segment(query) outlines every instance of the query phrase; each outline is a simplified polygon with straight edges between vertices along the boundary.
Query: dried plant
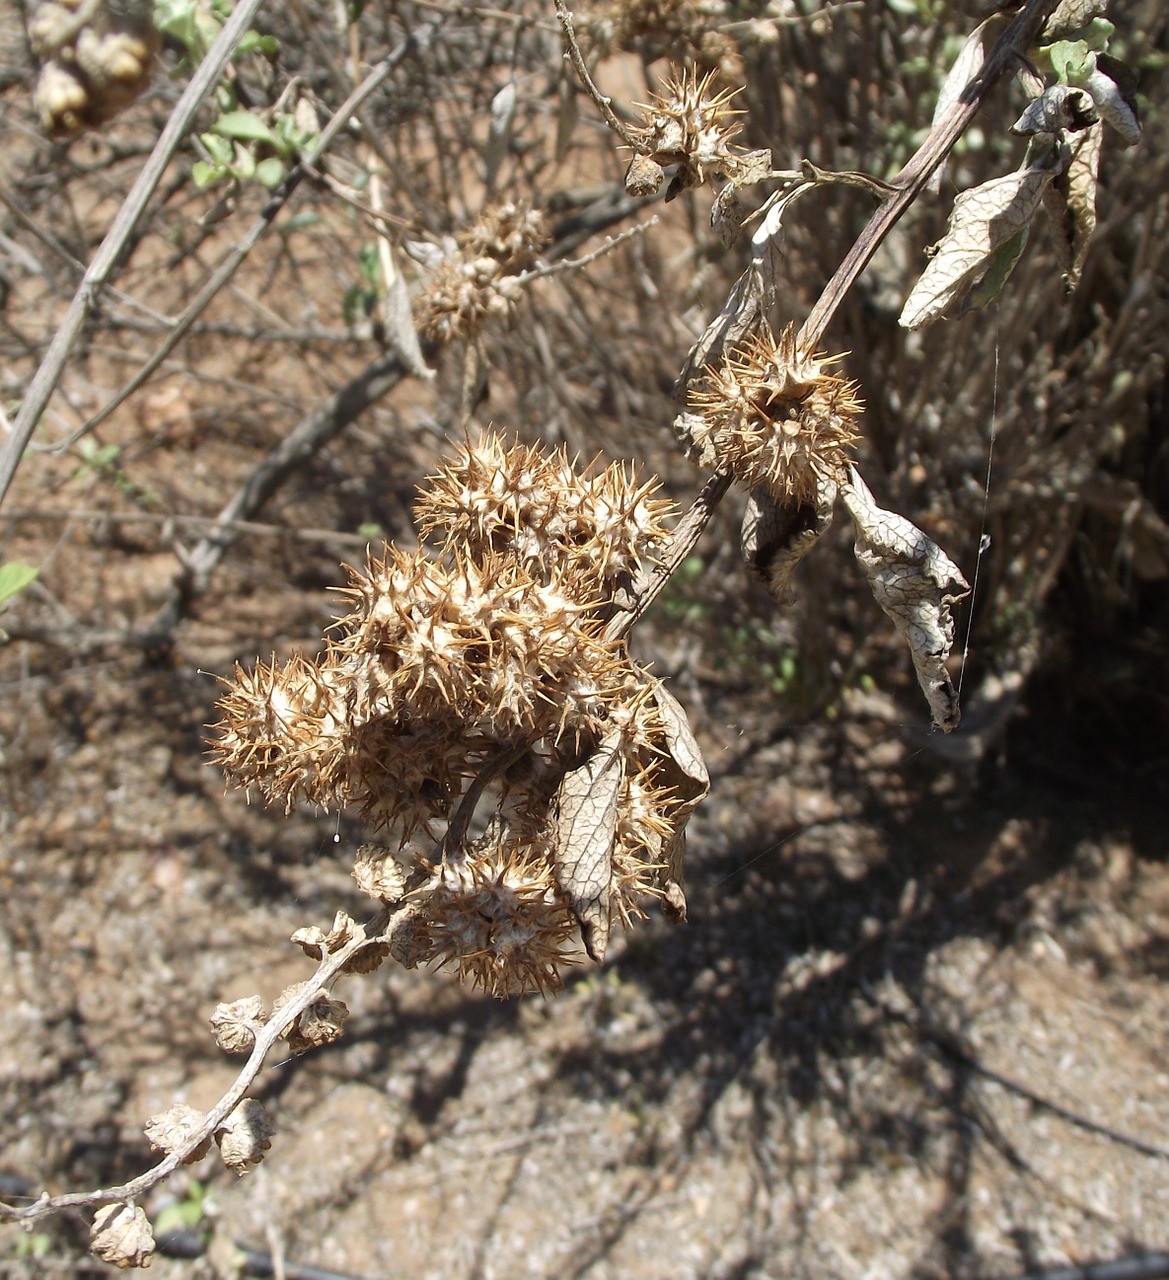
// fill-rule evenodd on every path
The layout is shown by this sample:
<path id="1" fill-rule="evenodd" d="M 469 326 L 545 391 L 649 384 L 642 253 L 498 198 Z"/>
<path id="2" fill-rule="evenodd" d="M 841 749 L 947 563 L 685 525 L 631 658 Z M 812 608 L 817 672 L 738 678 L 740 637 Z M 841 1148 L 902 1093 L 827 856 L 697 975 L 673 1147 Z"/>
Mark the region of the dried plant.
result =
<path id="1" fill-rule="evenodd" d="M 279 1038 L 294 1055 L 338 1041 L 349 1013 L 332 985 L 392 960 L 438 966 L 495 997 L 556 991 L 568 965 L 603 961 L 613 925 L 632 926 L 655 906 L 671 921 L 684 921 L 683 857 L 686 822 L 709 788 L 705 765 L 684 711 L 657 676 L 632 657 L 627 636 L 691 551 L 732 483 L 746 492 L 743 554 L 779 601 L 788 600 L 795 572 L 843 506 L 855 526 L 855 558 L 877 602 L 904 640 L 937 728 L 956 728 L 959 704 L 950 671 L 955 605 L 969 590 L 960 568 L 916 524 L 878 505 L 861 474 L 863 400 L 881 393 L 842 372 L 854 357 L 821 353 L 826 326 L 896 222 L 922 194 L 999 78 L 1020 65 L 1030 102 L 1014 129 L 1029 140 L 1021 166 L 959 195 L 946 232 L 900 313 L 907 329 L 1000 295 L 1041 207 L 1054 215 L 1067 287 L 1080 278 L 1092 229 L 1103 123 L 1130 145 L 1141 132 L 1123 69 L 1108 53 L 1102 2 L 1028 0 L 1011 20 L 996 13 L 974 32 L 944 85 L 929 135 L 891 179 L 811 164 L 776 170 L 770 147 L 751 149 L 751 95 L 698 71 L 736 51 L 722 7 L 681 4 L 598 6 L 588 19 L 593 51 L 665 35 L 695 55 L 665 80 L 631 127 L 598 91 L 562 0 L 555 6 L 584 91 L 633 157 L 623 186 L 636 199 L 716 188 L 710 226 L 727 246 L 751 229 L 744 270 L 688 354 L 675 387 L 675 431 L 694 463 L 715 473 L 680 520 L 655 479 L 620 463 L 577 466 L 568 451 L 470 431 L 423 486 L 413 509 L 419 546 L 371 548 L 342 591 L 349 609 L 325 637 L 320 655 L 237 667 L 220 700 L 213 756 L 233 784 L 286 811 L 299 804 L 358 811 L 375 839 L 358 847 L 352 875 L 379 910 L 364 926 L 340 911 L 329 928 L 303 927 L 291 939 L 317 967 L 268 1006 L 251 994 L 218 1006 L 210 1022 L 220 1049 L 249 1056 L 231 1089 L 205 1115 L 181 1104 L 150 1120 L 145 1133 L 163 1160 L 131 1184 L 0 1211 L 21 1222 L 72 1206 L 105 1204 L 94 1223 L 93 1251 L 118 1266 L 147 1265 L 153 1244 L 135 1197 L 215 1144 L 226 1167 L 242 1174 L 260 1163 L 274 1136 L 270 1117 L 246 1092 Z M 342 195 L 376 230 L 374 288 L 386 311 L 385 349 L 357 383 L 368 404 L 390 380 L 431 377 L 427 362 L 456 340 L 490 364 L 490 340 L 519 322 L 520 291 L 559 269 L 540 258 L 555 245 L 551 217 L 526 199 L 490 200 L 453 238 L 433 226 L 402 244 L 425 269 L 410 312 L 380 188 L 368 198 L 330 173 L 320 157 L 388 71 L 425 46 L 446 16 L 387 56 L 313 141 L 288 142 L 252 244 L 305 176 Z M 46 131 L 65 134 L 107 119 L 144 88 L 157 41 L 151 30 L 94 1 L 40 5 L 30 27 L 43 66 L 36 101 Z M 782 239 L 796 201 L 836 185 L 863 190 L 880 204 L 799 325 L 783 285 Z M 91 300 L 86 291 L 105 280 L 150 194 L 145 180 L 122 225 L 90 268 L 5 454 L 20 455 Z M 513 82 L 477 87 L 476 107 L 490 118 L 481 185 L 493 193 L 517 122 Z M 245 492 L 192 557 L 177 596 L 193 593 L 218 562 L 228 524 L 249 514 Z M 251 247 L 229 258 L 167 336 L 173 347 Z M 456 187 L 454 163 L 439 144 L 425 162 Z M 271 492 L 287 460 L 279 457 L 249 487 Z M 222 29 L 224 60 L 250 17 Z M 745 189 L 762 183 L 775 188 L 749 213 Z M 171 154 L 172 138 L 152 162 L 155 183 Z M 333 436 L 309 422 L 314 449 Z M 429 108 L 443 77 L 430 67 Z M 397 109 L 412 120 L 408 92 Z"/>

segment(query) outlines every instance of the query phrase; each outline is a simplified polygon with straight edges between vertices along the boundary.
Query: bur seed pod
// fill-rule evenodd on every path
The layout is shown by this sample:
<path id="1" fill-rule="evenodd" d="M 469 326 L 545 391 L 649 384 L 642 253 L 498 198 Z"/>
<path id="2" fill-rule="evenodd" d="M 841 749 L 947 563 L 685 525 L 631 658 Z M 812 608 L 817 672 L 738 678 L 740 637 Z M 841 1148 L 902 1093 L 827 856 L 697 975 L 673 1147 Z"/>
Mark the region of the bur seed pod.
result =
<path id="1" fill-rule="evenodd" d="M 169 1155 L 175 1153 L 184 1147 L 194 1135 L 202 1129 L 205 1118 L 203 1113 L 185 1104 L 176 1104 L 164 1112 L 151 1118 L 144 1128 L 144 1133 L 152 1147 Z M 209 1149 L 211 1140 L 208 1136 L 183 1159 L 184 1164 L 195 1164 L 204 1157 Z"/>
<path id="2" fill-rule="evenodd" d="M 249 1053 L 254 1046 L 256 1034 L 266 1020 L 264 1006 L 259 996 L 252 995 L 229 1003 L 219 1003 L 210 1019 L 210 1023 L 215 1033 L 216 1044 L 223 1051 L 229 1053 Z"/>
<path id="3" fill-rule="evenodd" d="M 226 1166 L 242 1174 L 257 1166 L 271 1146 L 271 1139 L 275 1131 L 262 1104 L 257 1099 L 245 1098 L 235 1108 L 215 1133 L 215 1139 Z"/>
<path id="4" fill-rule="evenodd" d="M 857 439 L 856 420 L 862 408 L 855 383 L 828 371 L 842 358 L 796 351 L 794 326 L 788 326 L 777 339 L 766 329 L 732 351 L 691 385 L 688 404 L 696 416 L 693 421 L 694 443 L 701 465 L 727 467 L 744 487 L 766 486 L 781 503 L 796 505 L 811 504 L 822 481 L 843 479 L 849 463 L 848 447 Z"/>
<path id="5" fill-rule="evenodd" d="M 120 1269 L 145 1268 L 150 1265 L 155 1249 L 155 1243 L 150 1224 L 143 1209 L 126 1202 L 104 1205 L 96 1212 L 91 1229 L 90 1250 L 98 1258 Z"/>

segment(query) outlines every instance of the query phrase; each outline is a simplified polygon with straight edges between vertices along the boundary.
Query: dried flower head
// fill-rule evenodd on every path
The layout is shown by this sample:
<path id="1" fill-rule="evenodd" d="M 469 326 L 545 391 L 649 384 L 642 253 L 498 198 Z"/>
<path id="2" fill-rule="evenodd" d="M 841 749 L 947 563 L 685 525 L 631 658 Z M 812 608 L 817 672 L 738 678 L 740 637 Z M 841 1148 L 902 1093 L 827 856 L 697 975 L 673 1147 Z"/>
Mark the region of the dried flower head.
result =
<path id="1" fill-rule="evenodd" d="M 386 547 L 349 574 L 349 613 L 337 623 L 323 656 L 237 671 L 223 699 L 216 754 L 231 779 L 271 801 L 357 804 L 368 823 L 393 830 L 399 845 L 361 846 L 354 874 L 362 891 L 397 906 L 393 935 L 356 953 L 348 970 L 366 972 L 390 953 L 403 964 L 437 963 L 497 996 L 551 990 L 583 937 L 600 956 L 612 920 L 636 919 L 650 900 L 680 896 L 680 831 L 706 779 L 704 767 L 666 766 L 683 743 L 688 760 L 698 756 L 676 703 L 668 725 L 660 683 L 631 661 L 624 640 L 604 638 L 616 591 L 628 584 L 665 534 L 668 504 L 654 497 L 656 486 L 622 465 L 578 471 L 562 449 L 549 453 L 491 435 L 465 446 L 425 484 L 416 507 L 422 545 L 413 553 Z M 294 1049 L 327 1042 L 339 1034 L 344 1007 L 326 999 L 302 1015 L 288 1034 Z M 468 848 L 458 804 L 479 799 L 484 769 L 493 769 L 495 815 L 486 835 Z M 320 961 L 355 938 L 353 921 L 340 912 L 331 929 L 298 929 L 293 941 Z M 298 984 L 276 999 L 273 1016 L 304 989 Z M 590 763 L 605 747 L 595 795 Z M 603 831 L 590 828 L 591 808 L 605 813 Z"/>
<path id="2" fill-rule="evenodd" d="M 677 57 L 680 50 L 687 50 L 701 65 L 712 68 L 731 62 L 736 50 L 734 41 L 718 29 L 727 19 L 730 7 L 725 0 L 607 0 L 600 4 L 590 6 L 584 20 L 583 31 L 600 53 L 608 54 L 613 50 L 633 47 L 644 53 L 647 63 L 663 56 Z"/>
<path id="3" fill-rule="evenodd" d="M 443 255 L 415 301 L 418 329 L 441 342 L 478 333 L 489 320 L 509 320 L 523 289 L 516 277 L 531 267 L 549 236 L 543 214 L 518 203 L 508 203 L 488 208 L 472 226 L 457 236 L 453 246 Z"/>
<path id="4" fill-rule="evenodd" d="M 271 1138 L 275 1131 L 263 1105 L 256 1099 L 244 1098 L 233 1110 L 216 1132 L 215 1137 L 225 1164 L 241 1174 L 258 1165 L 271 1145 Z"/>
<path id="5" fill-rule="evenodd" d="M 460 979 L 499 997 L 534 991 L 549 992 L 562 986 L 558 966 L 570 960 L 577 925 L 558 894 L 550 866 L 540 845 L 498 830 L 459 856 L 435 866 L 431 879 L 416 892 L 414 900 L 425 909 L 427 944 L 419 956 L 422 961 L 455 967 Z"/>
<path id="6" fill-rule="evenodd" d="M 553 571 L 583 584 L 582 596 L 595 595 L 604 584 L 622 574 L 633 574 L 667 532 L 663 522 L 673 505 L 653 497 L 659 486 L 656 478 L 641 483 L 634 472 L 618 463 L 598 471 L 577 472 L 563 448 L 550 455 L 490 433 L 477 442 L 461 446 L 455 458 L 427 480 L 414 509 L 425 539 L 440 542 L 443 554 L 463 545 L 479 558 L 492 553 L 513 557 L 547 584 Z"/>
<path id="7" fill-rule="evenodd" d="M 252 995 L 229 1003 L 219 1003 L 210 1019 L 218 1047 L 226 1053 L 241 1053 L 250 1052 L 254 1046 L 256 1034 L 266 1020 L 266 1013 L 261 997 Z"/>
<path id="8" fill-rule="evenodd" d="M 764 485 L 783 502 L 798 504 L 813 500 L 818 480 L 842 478 L 849 460 L 847 449 L 856 438 L 855 421 L 863 406 L 856 396 L 856 384 L 827 370 L 843 357 L 797 352 L 793 326 L 788 326 L 777 340 L 768 330 L 754 336 L 691 386 L 688 405 L 702 417 L 692 430 L 701 465 L 730 468 L 740 482 L 749 487 Z"/>
<path id="9" fill-rule="evenodd" d="M 754 154 L 732 143 L 743 128 L 737 117 L 744 113 L 730 105 L 742 90 L 729 88 L 714 91 L 715 71 L 700 77 L 693 69 L 665 82 L 664 91 L 648 104 L 637 104 L 643 112 L 644 123 L 636 132 L 647 153 L 635 160 L 631 173 L 641 182 L 646 157 L 664 169 L 676 169 L 667 198 L 683 190 L 701 185 L 714 174 L 735 182 L 750 181 L 755 168 Z"/>
<path id="10" fill-rule="evenodd" d="M 35 104 L 45 130 L 56 136 L 68 136 L 110 120 L 133 100 L 150 84 L 153 58 L 160 41 L 146 4 L 100 2 L 84 5 L 78 0 L 42 0 L 29 20 L 30 44 L 43 63 L 35 92 Z"/>
<path id="11" fill-rule="evenodd" d="M 187 1145 L 193 1137 L 201 1131 L 205 1120 L 203 1113 L 185 1104 L 176 1104 L 164 1112 L 150 1118 L 143 1130 L 152 1147 L 169 1155 L 177 1152 Z M 194 1163 L 203 1158 L 210 1146 L 210 1137 L 202 1141 L 187 1154 L 182 1163 L 189 1164 Z"/>
<path id="12" fill-rule="evenodd" d="M 143 1209 L 126 1202 L 104 1205 L 96 1212 L 91 1230 L 90 1250 L 100 1259 L 120 1269 L 149 1267 L 155 1248 L 155 1243 L 149 1222 Z"/>

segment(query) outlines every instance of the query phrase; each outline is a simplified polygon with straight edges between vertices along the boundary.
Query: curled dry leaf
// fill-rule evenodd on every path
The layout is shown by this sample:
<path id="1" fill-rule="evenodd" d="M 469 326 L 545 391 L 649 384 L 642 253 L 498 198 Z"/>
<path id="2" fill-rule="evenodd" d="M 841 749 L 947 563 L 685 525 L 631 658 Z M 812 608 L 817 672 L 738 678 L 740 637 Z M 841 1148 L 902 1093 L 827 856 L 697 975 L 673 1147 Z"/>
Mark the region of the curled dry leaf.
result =
<path id="1" fill-rule="evenodd" d="M 1045 23 L 1042 33 L 1042 41 L 1049 42 L 1070 37 L 1089 25 L 1095 18 L 1103 16 L 1107 11 L 1109 0 L 1061 0 Z"/>
<path id="2" fill-rule="evenodd" d="M 683 880 L 683 858 L 685 846 L 685 827 L 691 813 L 709 792 L 709 774 L 683 708 L 660 680 L 653 680 L 653 694 L 664 731 L 667 757 L 661 766 L 663 784 L 676 799 L 671 807 L 672 831 L 663 841 L 660 857 L 667 867 L 662 904 L 664 913 L 674 924 L 685 921 L 687 911 Z"/>
<path id="3" fill-rule="evenodd" d="M 245 1098 L 235 1108 L 216 1132 L 215 1139 L 219 1146 L 224 1163 L 241 1174 L 258 1165 L 271 1145 L 271 1137 L 275 1131 L 262 1104 L 257 1099 Z"/>
<path id="4" fill-rule="evenodd" d="M 841 495 L 856 527 L 855 554 L 881 609 L 891 619 L 908 646 L 920 686 L 927 699 L 935 725 L 947 732 L 957 727 L 959 720 L 958 698 L 945 665 L 953 644 L 954 624 L 950 606 L 968 594 L 970 588 L 959 570 L 932 540 L 903 516 L 881 509 L 855 469 L 851 469 L 848 481 L 841 486 Z"/>
<path id="5" fill-rule="evenodd" d="M 164 1112 L 150 1118 L 143 1130 L 152 1147 L 169 1155 L 174 1154 L 183 1149 L 203 1129 L 205 1114 L 185 1104 L 176 1104 Z M 182 1159 L 185 1164 L 194 1163 L 203 1158 L 210 1146 L 210 1138 L 206 1137 Z"/>
<path id="6" fill-rule="evenodd" d="M 261 997 L 254 995 L 228 1003 L 219 1003 L 210 1019 L 210 1024 L 215 1032 L 216 1044 L 223 1051 L 229 1053 L 249 1053 L 254 1046 L 256 1033 L 266 1020 L 266 1013 Z"/>
<path id="7" fill-rule="evenodd" d="M 1062 167 L 1063 157 L 1059 148 L 1048 148 L 1029 165 L 960 194 L 955 201 L 947 232 L 905 303 L 898 323 L 912 330 L 934 321 L 963 296 L 992 268 L 996 252 L 1027 231 L 1046 188 Z"/>
<path id="8" fill-rule="evenodd" d="M 1061 130 L 1081 131 L 1096 123 L 1099 117 L 1091 94 L 1084 89 L 1057 83 L 1045 89 L 1024 111 L 1011 127 L 1013 133 L 1026 136 L 1042 133 L 1053 134 Z"/>
<path id="9" fill-rule="evenodd" d="M 792 579 L 796 568 L 831 524 L 838 487 L 829 477 L 818 477 L 814 502 L 780 505 L 766 486 L 759 486 L 750 493 L 741 531 L 741 547 L 744 558 L 752 570 L 767 586 L 772 597 L 782 604 L 789 604 L 792 594 Z"/>
<path id="10" fill-rule="evenodd" d="M 91 1252 L 102 1260 L 120 1269 L 149 1267 L 155 1248 L 155 1243 L 149 1221 L 141 1208 L 125 1202 L 102 1206 L 96 1213 L 92 1224 L 90 1246 Z"/>
<path id="11" fill-rule="evenodd" d="M 1090 93 L 1100 117 L 1116 131 L 1127 146 L 1132 146 L 1139 142 L 1141 135 L 1141 125 L 1134 106 L 1133 95 L 1126 85 L 1118 82 L 1131 79 L 1128 69 L 1113 59 L 1106 59 L 1104 55 L 1097 55 L 1095 69 L 1088 74 L 1082 82 L 1084 88 Z"/>
<path id="12" fill-rule="evenodd" d="M 1066 170 L 1055 178 L 1044 191 L 1044 205 L 1054 225 L 1056 250 L 1063 270 L 1066 288 L 1070 291 L 1078 284 L 1089 244 L 1097 224 L 1096 201 L 1097 184 L 1103 125 L 1098 123 L 1078 134 L 1073 144 L 1072 154 Z"/>
<path id="13" fill-rule="evenodd" d="M 612 877 L 612 859 L 618 812 L 618 799 L 624 774 L 620 732 L 613 729 L 583 765 L 565 774 L 556 796 L 553 863 L 556 882 L 580 927 L 585 949 L 594 961 L 602 963 L 607 947 L 610 923 L 609 900 Z"/>

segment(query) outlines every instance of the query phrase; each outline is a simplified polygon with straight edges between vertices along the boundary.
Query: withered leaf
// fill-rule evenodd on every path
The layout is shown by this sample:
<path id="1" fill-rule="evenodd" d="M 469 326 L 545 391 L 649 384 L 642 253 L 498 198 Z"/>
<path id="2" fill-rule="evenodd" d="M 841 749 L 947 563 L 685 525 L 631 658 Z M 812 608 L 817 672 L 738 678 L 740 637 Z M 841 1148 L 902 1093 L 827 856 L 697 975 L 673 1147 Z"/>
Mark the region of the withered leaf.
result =
<path id="1" fill-rule="evenodd" d="M 488 135 L 484 156 L 485 170 L 485 184 L 489 192 L 494 190 L 500 166 L 508 150 L 517 101 L 517 87 L 513 80 L 497 91 L 491 102 Z"/>
<path id="2" fill-rule="evenodd" d="M 1069 291 L 1078 284 L 1089 244 L 1097 224 L 1096 202 L 1097 180 L 1103 130 L 1103 125 L 1098 123 L 1077 136 L 1073 144 L 1072 156 L 1065 172 L 1057 176 L 1044 192 L 1044 205 L 1054 225 L 1056 249 Z"/>
<path id="3" fill-rule="evenodd" d="M 555 145 L 555 158 L 558 162 L 563 160 L 569 149 L 575 129 L 579 119 L 579 110 L 576 89 L 575 77 L 566 66 L 562 71 L 557 92 L 557 123 Z"/>
<path id="4" fill-rule="evenodd" d="M 1107 11 L 1109 0 L 1061 0 L 1047 20 L 1042 31 L 1042 41 L 1047 42 L 1068 38 L 1089 25 L 1095 18 L 1103 16 Z"/>
<path id="5" fill-rule="evenodd" d="M 782 604 L 789 604 L 792 593 L 792 578 L 797 567 L 831 524 L 837 493 L 837 485 L 828 478 L 818 478 L 814 503 L 782 507 L 768 489 L 759 486 L 750 495 L 741 530 L 741 551 L 750 568 L 767 586 L 772 597 Z"/>
<path id="6" fill-rule="evenodd" d="M 668 759 L 663 765 L 663 783 L 678 798 L 672 808 L 673 830 L 663 843 L 660 855 L 667 868 L 664 885 L 663 912 L 674 924 L 686 920 L 683 866 L 685 846 L 685 827 L 690 815 L 709 791 L 709 775 L 684 710 L 660 680 L 653 680 L 653 694 L 665 730 Z"/>
<path id="7" fill-rule="evenodd" d="M 711 226 L 723 247 L 728 248 L 733 244 L 747 215 L 747 211 L 737 186 L 732 183 L 723 187 L 716 197 L 712 207 L 710 218 Z"/>
<path id="8" fill-rule="evenodd" d="M 1099 116 L 1091 95 L 1084 89 L 1062 84 L 1057 84 L 1048 87 L 1030 104 L 1011 127 L 1011 133 L 1026 136 L 1042 133 L 1054 133 L 1062 129 L 1078 132 L 1097 122 Z"/>
<path id="9" fill-rule="evenodd" d="M 778 294 L 784 239 L 783 220 L 788 207 L 814 187 L 815 183 L 803 183 L 788 190 L 775 193 L 761 209 L 761 221 L 751 237 L 752 269 L 758 278 L 762 315 L 779 331 L 780 312 Z"/>
<path id="10" fill-rule="evenodd" d="M 841 496 L 856 526 L 855 554 L 878 603 L 908 645 L 918 680 L 929 704 L 934 724 L 948 733 L 958 726 L 960 716 L 956 693 L 945 665 L 953 644 L 954 624 L 950 606 L 969 593 L 969 587 L 958 568 L 928 536 L 901 515 L 881 509 L 855 469 L 851 467 L 848 480 L 841 486 Z"/>
<path id="11" fill-rule="evenodd" d="M 1083 86 L 1091 95 L 1101 118 L 1119 134 L 1125 145 L 1131 146 L 1140 141 L 1141 125 L 1134 106 L 1135 96 L 1118 82 L 1118 77 L 1122 80 L 1129 79 L 1129 69 L 1115 60 L 1108 60 L 1102 55 L 1096 58 L 1096 68 L 1083 80 Z"/>
<path id="12" fill-rule="evenodd" d="M 581 929 L 582 939 L 590 958 L 603 963 L 609 935 L 609 899 L 612 876 L 612 858 L 618 812 L 618 798 L 624 773 L 620 731 L 614 728 L 581 766 L 565 774 L 556 795 L 553 864 L 556 881 Z"/>
<path id="13" fill-rule="evenodd" d="M 904 327 L 914 330 L 938 318 L 986 273 L 997 250 L 1029 227 L 1046 187 L 1063 164 L 1058 148 L 1050 148 L 1037 157 L 1034 163 L 960 194 L 955 201 L 947 233 L 906 301 L 898 322 Z"/>

